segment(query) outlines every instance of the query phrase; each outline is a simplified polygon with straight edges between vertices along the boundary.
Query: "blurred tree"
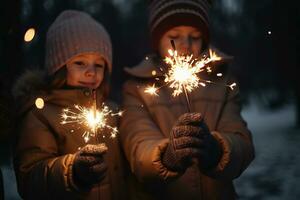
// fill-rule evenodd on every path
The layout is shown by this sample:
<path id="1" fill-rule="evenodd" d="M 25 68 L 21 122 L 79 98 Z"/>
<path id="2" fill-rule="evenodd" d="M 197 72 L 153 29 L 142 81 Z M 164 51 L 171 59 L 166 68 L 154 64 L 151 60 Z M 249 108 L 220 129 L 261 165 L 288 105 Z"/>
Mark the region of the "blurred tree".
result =
<path id="1" fill-rule="evenodd" d="M 17 73 L 21 68 L 21 64 L 22 54 L 21 50 L 22 38 L 22 32 L 20 28 L 20 22 L 19 18 L 20 16 L 21 6 L 20 1 L 14 0 L 6 1 L 5 2 L 6 7 L 2 6 L 1 9 L 1 32 L 0 47 L 1 51 L 0 55 L 1 59 L 0 70 L 0 85 L 1 89 L 0 96 L 0 148 L 0 163 L 4 163 L 8 162 L 9 154 L 8 152 L 10 143 L 6 141 L 11 139 L 12 134 L 10 132 L 11 125 L 12 105 L 12 98 L 10 94 L 10 90 L 13 83 L 13 80 Z"/>
<path id="2" fill-rule="evenodd" d="M 1 6 L 1 17 L 0 19 L 1 23 L 0 32 L 1 36 L 0 41 L 0 56 L 1 60 L 0 71 L 0 79 L 1 94 L 7 94 L 9 93 L 13 78 L 20 68 L 21 66 L 21 62 L 22 54 L 21 50 L 22 36 L 22 31 L 20 28 L 20 22 L 21 2 L 17 0 L 6 0 L 2 4 L 6 6 Z"/>
<path id="3" fill-rule="evenodd" d="M 0 167 L 0 199 L 4 199 L 4 191 L 3 178 L 2 171 Z"/>
<path id="4" fill-rule="evenodd" d="M 273 42 L 274 51 L 273 58 L 277 64 L 277 68 L 279 69 L 280 75 L 279 79 L 281 83 L 286 82 L 281 90 L 286 91 L 292 91 L 292 93 L 289 97 L 294 97 L 296 105 L 297 119 L 297 125 L 300 126 L 300 82 L 298 70 L 299 66 L 300 30 L 300 1 L 292 0 L 285 2 L 278 0 L 273 0 L 272 3 L 272 26 L 274 29 L 274 33 L 272 38 Z M 283 94 L 286 92 L 280 92 Z"/>
<path id="5" fill-rule="evenodd" d="M 149 51 L 149 39 L 148 26 L 147 16 L 146 5 L 145 1 L 140 1 L 136 0 L 131 2 L 130 6 L 129 4 L 127 9 L 128 9 L 126 13 L 123 12 L 123 16 L 121 22 L 121 27 L 122 33 L 121 37 L 122 45 L 115 44 L 114 49 L 118 49 L 118 53 L 115 58 L 120 59 L 120 65 L 118 65 L 120 71 L 119 78 L 121 79 L 121 83 L 118 88 L 118 91 L 121 91 L 121 87 L 126 78 L 126 74 L 122 71 L 125 66 L 130 67 L 134 66 L 140 62 L 145 56 Z M 119 100 L 121 100 L 121 96 L 119 96 Z M 120 6 L 119 9 L 123 9 Z"/>
<path id="6" fill-rule="evenodd" d="M 6 165 L 10 165 L 11 147 L 11 143 L 12 135 L 10 131 L 12 118 L 11 117 L 12 110 L 10 90 L 13 83 L 14 78 L 21 67 L 22 51 L 21 53 L 22 35 L 22 31 L 20 28 L 20 24 L 21 2 L 17 0 L 6 0 L 1 2 L 2 4 L 0 11 L 1 15 L 0 20 L 1 24 L 0 29 L 0 57 L 1 61 L 0 68 L 0 124 L 0 162 L 1 168 L 4 164 Z M 0 169 L 0 199 L 4 199 L 4 182 L 2 172 Z"/>

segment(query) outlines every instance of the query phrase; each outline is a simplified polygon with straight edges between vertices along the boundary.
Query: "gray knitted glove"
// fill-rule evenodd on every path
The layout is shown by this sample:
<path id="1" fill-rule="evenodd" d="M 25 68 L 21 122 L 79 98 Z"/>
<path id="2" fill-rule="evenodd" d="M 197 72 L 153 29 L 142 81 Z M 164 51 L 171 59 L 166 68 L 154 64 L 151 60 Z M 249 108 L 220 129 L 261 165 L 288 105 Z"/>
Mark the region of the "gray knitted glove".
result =
<path id="1" fill-rule="evenodd" d="M 162 163 L 169 169 L 175 171 L 183 172 L 188 167 L 192 164 L 192 157 L 200 157 L 201 153 L 201 149 L 203 145 L 203 142 L 199 134 L 201 128 L 199 126 L 202 120 L 201 114 L 197 113 L 187 113 L 180 116 L 178 120 L 171 130 L 169 141 L 169 144 L 162 158 Z"/>
<path id="2" fill-rule="evenodd" d="M 79 186 L 79 187 L 88 188 L 102 181 L 105 177 L 107 169 L 107 165 L 104 161 L 103 155 L 107 152 L 107 148 L 105 144 L 91 145 L 90 144 L 85 146 L 80 150 L 75 155 L 73 166 L 73 175 L 75 183 L 75 184 Z"/>

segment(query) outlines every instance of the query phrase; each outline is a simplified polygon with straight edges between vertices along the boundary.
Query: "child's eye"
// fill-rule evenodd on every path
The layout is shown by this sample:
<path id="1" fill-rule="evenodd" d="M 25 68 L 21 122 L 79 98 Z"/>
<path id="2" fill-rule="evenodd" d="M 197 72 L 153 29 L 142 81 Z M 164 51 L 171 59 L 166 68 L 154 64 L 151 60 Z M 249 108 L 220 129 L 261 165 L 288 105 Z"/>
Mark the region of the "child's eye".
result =
<path id="1" fill-rule="evenodd" d="M 169 35 L 168 37 L 171 39 L 176 40 L 174 39 L 178 39 L 179 36 L 177 35 Z"/>
<path id="2" fill-rule="evenodd" d="M 193 34 L 195 35 L 191 35 L 191 37 L 193 40 L 197 40 L 201 38 L 201 35 L 199 34 Z"/>
<path id="3" fill-rule="evenodd" d="M 195 36 L 191 38 L 194 40 L 199 40 L 200 38 L 200 36 Z"/>
<path id="4" fill-rule="evenodd" d="M 73 63 L 79 66 L 84 66 L 84 62 L 80 61 L 76 61 Z"/>
<path id="5" fill-rule="evenodd" d="M 95 67 L 99 68 L 103 68 L 105 66 L 101 64 L 95 64 Z"/>

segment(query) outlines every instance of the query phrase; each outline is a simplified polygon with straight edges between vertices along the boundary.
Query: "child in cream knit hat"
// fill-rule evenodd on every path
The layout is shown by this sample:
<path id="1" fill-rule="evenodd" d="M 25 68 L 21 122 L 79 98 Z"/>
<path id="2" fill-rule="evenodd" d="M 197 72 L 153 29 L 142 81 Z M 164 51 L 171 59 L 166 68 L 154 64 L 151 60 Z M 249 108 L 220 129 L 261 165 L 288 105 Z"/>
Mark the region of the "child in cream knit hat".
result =
<path id="1" fill-rule="evenodd" d="M 19 135 L 16 148 L 15 167 L 18 183 L 18 189 L 23 199 L 119 199 L 124 198 L 123 191 L 123 176 L 121 162 L 121 155 L 119 151 L 118 139 L 110 139 L 108 129 L 99 130 L 95 137 L 90 138 L 88 146 L 82 137 L 86 127 L 76 124 L 61 124 L 61 113 L 64 108 L 72 108 L 75 104 L 86 107 L 92 107 L 96 95 L 98 105 L 105 103 L 111 105 L 106 100 L 109 77 L 112 71 L 112 50 L 110 38 L 104 27 L 89 15 L 83 12 L 72 10 L 68 10 L 61 13 L 50 27 L 47 34 L 46 45 L 45 70 L 47 79 L 34 72 L 28 73 L 21 78 L 18 83 L 24 87 L 16 87 L 17 99 L 21 101 Z M 111 117 L 107 119 L 107 123 L 113 127 L 117 125 L 117 119 Z M 38 98 L 42 101 L 42 105 L 37 103 Z"/>

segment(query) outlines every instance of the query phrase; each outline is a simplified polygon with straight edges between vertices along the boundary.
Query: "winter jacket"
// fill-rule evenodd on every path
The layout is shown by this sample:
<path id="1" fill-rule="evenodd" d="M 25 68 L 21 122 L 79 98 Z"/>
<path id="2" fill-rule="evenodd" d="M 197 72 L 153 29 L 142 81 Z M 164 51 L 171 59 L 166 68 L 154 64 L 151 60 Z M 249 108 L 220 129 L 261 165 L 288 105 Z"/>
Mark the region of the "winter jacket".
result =
<path id="1" fill-rule="evenodd" d="M 239 92 L 236 87 L 233 91 L 224 85 L 232 82 L 231 77 L 224 69 L 227 63 L 231 58 L 219 52 L 224 59 L 211 68 L 217 73 L 223 70 L 224 76 L 220 78 L 211 74 L 201 74 L 202 79 L 213 80 L 218 84 L 209 84 L 205 87 L 200 87 L 189 93 L 189 98 L 191 105 L 192 112 L 197 112 L 201 113 L 212 134 L 219 143 L 222 148 L 222 156 L 216 167 L 206 171 L 200 170 L 199 166 L 195 163 L 183 173 L 179 173 L 168 169 L 162 164 L 162 156 L 169 142 L 169 134 L 172 127 L 180 115 L 188 112 L 187 105 L 184 94 L 174 97 L 172 95 L 172 90 L 163 84 L 164 79 L 163 74 L 159 68 L 164 64 L 155 56 L 146 57 L 140 64 L 132 68 L 126 68 L 126 72 L 133 78 L 125 83 L 123 90 L 123 104 L 125 112 L 121 120 L 120 130 L 121 132 L 121 142 L 132 172 L 136 176 L 129 179 L 129 187 L 131 191 L 131 199 L 166 199 L 170 200 L 181 199 L 187 200 L 191 199 L 204 200 L 235 199 L 236 195 L 232 180 L 238 177 L 247 167 L 254 158 L 254 149 L 250 132 L 240 113 L 241 109 L 239 99 Z M 162 86 L 157 94 L 160 96 L 150 95 L 144 92 L 145 88 L 154 84 L 158 87 Z"/>
<path id="2" fill-rule="evenodd" d="M 61 124 L 62 119 L 61 115 L 63 108 L 72 108 L 75 104 L 88 107 L 92 105 L 92 94 L 90 90 L 86 89 L 57 89 L 49 91 L 41 90 L 34 91 L 37 88 L 41 88 L 36 82 L 44 83 L 39 74 L 31 73 L 20 80 L 19 85 L 24 86 L 14 90 L 18 96 L 17 100 L 21 100 L 22 104 L 19 110 L 20 115 L 18 129 L 18 138 L 15 153 L 14 162 L 18 185 L 19 192 L 24 199 L 102 199 L 100 200 L 122 199 L 124 186 L 121 157 L 119 146 L 118 138 L 111 139 L 105 129 L 100 133 L 106 135 L 104 139 L 100 134 L 97 141 L 101 143 L 106 143 L 108 150 L 104 158 L 108 166 L 107 174 L 104 180 L 96 186 L 89 190 L 77 187 L 73 180 L 72 171 L 72 167 L 74 156 L 78 149 L 86 145 L 82 136 L 84 128 L 77 124 Z M 41 98 L 45 101 L 43 109 L 38 109 L 35 105 L 35 101 L 37 97 Z M 113 126 L 117 126 L 117 119 L 111 118 L 107 123 Z M 91 138 L 88 144 L 95 144 L 97 139 Z M 101 106 L 101 99 L 97 102 Z M 101 97 L 100 93 L 97 97 Z"/>

